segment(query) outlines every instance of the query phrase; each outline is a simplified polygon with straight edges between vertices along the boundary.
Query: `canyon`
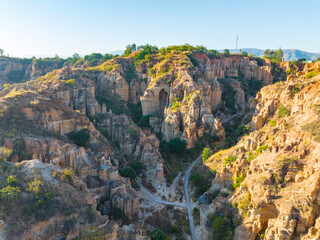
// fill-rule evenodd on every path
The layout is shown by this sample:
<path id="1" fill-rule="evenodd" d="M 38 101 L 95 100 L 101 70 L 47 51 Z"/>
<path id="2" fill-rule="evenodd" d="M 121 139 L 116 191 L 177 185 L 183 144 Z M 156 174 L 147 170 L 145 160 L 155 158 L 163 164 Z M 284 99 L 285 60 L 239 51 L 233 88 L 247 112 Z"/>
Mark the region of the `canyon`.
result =
<path id="1" fill-rule="evenodd" d="M 319 148 L 319 120 L 320 62 L 275 62 L 271 60 L 234 54 L 227 55 L 187 46 L 158 49 L 147 45 L 142 49 L 101 62 L 93 66 L 82 60 L 74 64 L 55 59 L 43 61 L 0 57 L 0 166 L 1 176 L 0 238 L 7 239 L 150 239 L 157 232 L 173 239 L 320 239 L 319 207 L 320 203 Z M 185 186 L 184 175 L 190 175 L 190 183 Z M 190 213 L 194 221 L 189 225 Z"/>

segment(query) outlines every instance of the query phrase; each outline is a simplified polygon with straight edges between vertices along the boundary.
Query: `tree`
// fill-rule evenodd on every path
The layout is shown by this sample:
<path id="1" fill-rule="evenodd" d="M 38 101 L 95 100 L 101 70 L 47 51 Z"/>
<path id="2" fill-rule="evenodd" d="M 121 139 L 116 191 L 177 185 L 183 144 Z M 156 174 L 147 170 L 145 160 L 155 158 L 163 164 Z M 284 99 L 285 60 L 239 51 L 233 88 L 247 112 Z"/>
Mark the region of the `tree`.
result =
<path id="1" fill-rule="evenodd" d="M 208 56 L 210 59 L 215 58 L 220 58 L 220 53 L 216 50 L 208 50 L 207 52 Z"/>
<path id="2" fill-rule="evenodd" d="M 0 56 L 4 56 L 4 50 L 2 49 L 0 49 Z"/>
<path id="3" fill-rule="evenodd" d="M 247 57 L 248 55 L 248 53 L 244 51 L 239 50 L 241 51 L 241 56 Z"/>
<path id="4" fill-rule="evenodd" d="M 275 57 L 278 62 L 282 61 L 283 59 L 283 51 L 280 47 L 279 50 L 275 51 L 275 55 L 276 53 Z"/>
<path id="5" fill-rule="evenodd" d="M 230 54 L 230 53 L 229 49 L 224 49 L 223 55 L 224 54 L 227 58 Z"/>
<path id="6" fill-rule="evenodd" d="M 72 132 L 68 134 L 68 138 L 73 141 L 76 145 L 83 147 L 85 147 L 87 145 L 89 138 L 90 140 L 90 135 L 88 130 L 87 129 L 83 129 L 77 132 Z"/>
<path id="7" fill-rule="evenodd" d="M 161 147 L 164 152 L 168 152 L 172 154 L 180 154 L 184 153 L 185 150 L 187 145 L 186 141 L 179 138 L 173 138 L 175 139 L 171 139 L 168 143 L 164 141 L 162 142 Z"/>
<path id="8" fill-rule="evenodd" d="M 132 54 L 131 53 L 136 51 L 137 49 L 136 44 L 134 43 L 130 45 L 128 45 L 127 44 L 126 49 L 124 53 L 126 55 Z"/>
<path id="9" fill-rule="evenodd" d="M 136 176 L 135 172 L 134 171 L 131 167 L 126 167 L 124 168 L 120 170 L 119 169 L 119 173 L 121 176 L 130 178 L 130 180 L 134 180 Z"/>
<path id="10" fill-rule="evenodd" d="M 280 47 L 279 50 L 273 51 L 275 50 L 266 49 L 264 53 L 263 57 L 272 60 L 270 61 L 274 61 L 278 62 L 282 61 L 283 57 L 283 51 Z"/>
<path id="11" fill-rule="evenodd" d="M 201 156 L 204 163 L 211 155 L 211 152 L 209 148 L 204 148 Z"/>
<path id="12" fill-rule="evenodd" d="M 21 191 L 19 187 L 16 187 L 8 186 L 0 190 L 0 197 L 1 201 L 2 201 L 6 204 L 10 204 L 17 201 L 20 196 Z"/>
<path id="13" fill-rule="evenodd" d="M 74 53 L 72 56 L 72 58 L 76 59 L 80 59 L 80 55 L 78 53 Z"/>
<path id="14" fill-rule="evenodd" d="M 151 233 L 151 240 L 166 240 L 165 234 L 159 229 L 155 228 Z"/>

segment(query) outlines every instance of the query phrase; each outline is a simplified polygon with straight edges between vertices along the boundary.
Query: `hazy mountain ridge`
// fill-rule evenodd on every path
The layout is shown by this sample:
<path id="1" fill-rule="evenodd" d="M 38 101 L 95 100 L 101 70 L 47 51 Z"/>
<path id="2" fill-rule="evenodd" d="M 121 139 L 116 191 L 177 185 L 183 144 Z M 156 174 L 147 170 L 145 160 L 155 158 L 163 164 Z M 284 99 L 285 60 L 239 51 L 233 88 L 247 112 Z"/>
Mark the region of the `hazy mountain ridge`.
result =
<path id="1" fill-rule="evenodd" d="M 306 58 L 308 61 L 311 60 L 316 60 L 319 56 L 320 58 L 320 53 L 313 53 L 304 51 L 297 49 L 283 49 L 284 56 L 284 60 L 286 61 L 290 61 L 297 60 L 302 58 Z M 258 57 L 263 57 L 264 52 L 265 50 L 253 48 L 243 48 L 242 51 L 244 51 L 248 53 L 248 54 L 252 54 Z M 232 53 L 234 53 L 237 51 L 234 49 L 230 49 L 231 54 Z"/>

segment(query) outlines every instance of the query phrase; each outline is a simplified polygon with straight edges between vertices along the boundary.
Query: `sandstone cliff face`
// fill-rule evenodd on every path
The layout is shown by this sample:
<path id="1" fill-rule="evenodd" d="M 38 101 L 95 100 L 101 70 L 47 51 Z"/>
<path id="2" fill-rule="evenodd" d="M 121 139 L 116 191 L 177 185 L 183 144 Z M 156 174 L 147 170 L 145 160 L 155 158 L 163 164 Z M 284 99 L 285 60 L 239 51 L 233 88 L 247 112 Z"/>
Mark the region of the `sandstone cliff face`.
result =
<path id="1" fill-rule="evenodd" d="M 161 76 L 149 77 L 149 85 L 141 98 L 142 107 L 144 115 L 153 115 L 161 118 L 163 115 L 162 128 L 163 137 L 166 141 L 178 137 L 184 139 L 188 142 L 189 147 L 193 146 L 194 142 L 206 133 L 211 135 L 215 134 L 223 138 L 224 132 L 221 122 L 228 117 L 224 115 L 217 116 L 215 113 L 221 105 L 223 92 L 233 91 L 236 93 L 231 98 L 234 100 L 233 107 L 239 110 L 245 105 L 245 94 L 240 79 L 255 79 L 261 81 L 263 85 L 268 85 L 272 83 L 272 76 L 271 72 L 272 68 L 270 62 L 266 61 L 263 66 L 258 66 L 256 61 L 238 56 L 224 57 L 217 59 L 210 60 L 206 54 L 199 54 L 195 56 L 199 65 L 192 69 L 190 60 L 185 56 L 178 60 L 174 60 L 172 70 L 166 74 Z"/>
<path id="2" fill-rule="evenodd" d="M 105 113 L 107 114 L 100 115 L 101 121 L 96 125 L 100 128 L 106 129 L 112 142 L 119 144 L 120 150 L 125 154 L 138 158 L 146 170 L 144 173 L 148 179 L 155 185 L 160 184 L 164 182 L 163 169 L 163 160 L 159 152 L 159 140 L 152 134 L 147 130 L 143 130 L 136 126 L 128 117 L 124 115 L 118 116 L 111 113 Z"/>
<path id="3" fill-rule="evenodd" d="M 63 170 L 58 167 L 51 164 L 43 163 L 38 160 L 27 160 L 20 163 L 14 167 L 13 164 L 5 163 L 0 167 L 4 177 L 8 175 L 8 171 L 2 171 L 6 168 L 14 169 L 11 173 L 17 178 L 19 188 L 24 192 L 21 196 L 21 204 L 14 206 L 9 206 L 12 214 L 6 215 L 2 215 L 2 219 L 0 229 L 1 236 L 5 239 L 23 239 L 27 240 L 36 239 L 48 239 L 67 238 L 65 239 L 79 238 L 90 239 L 98 236 L 104 239 L 146 239 L 146 233 L 142 227 L 132 225 L 121 227 L 115 221 L 109 221 L 107 216 L 100 215 L 95 209 L 97 196 L 102 195 L 110 194 L 110 199 L 114 207 L 118 206 L 120 209 L 123 205 L 127 207 L 125 211 L 126 215 L 130 216 L 128 212 L 132 206 L 127 204 L 130 189 L 121 189 L 121 185 L 113 181 L 110 185 L 99 188 L 78 188 L 86 185 L 82 180 L 74 176 L 67 178 Z M 31 213 L 28 209 L 33 193 L 25 189 L 29 185 L 26 183 L 33 180 L 41 181 L 47 192 L 51 193 L 52 199 L 43 203 L 45 208 L 41 205 Z M 127 196 L 118 195 L 128 192 Z M 108 187 L 109 191 L 105 191 Z M 122 187 L 125 187 L 125 183 Z M 17 227 L 16 223 L 19 223 Z"/>
<path id="4" fill-rule="evenodd" d="M 265 87 L 256 95 L 256 113 L 252 119 L 251 128 L 256 129 L 247 136 L 243 137 L 235 147 L 217 153 L 210 158 L 206 164 L 213 169 L 220 169 L 213 183 L 213 187 L 218 188 L 228 187 L 233 182 L 241 183 L 230 200 L 243 217 L 243 223 L 235 229 L 234 239 L 255 239 L 258 235 L 264 239 L 319 239 L 319 234 L 317 230 L 319 213 L 319 186 L 320 178 L 318 168 L 319 151 L 320 147 L 317 129 L 319 118 L 319 75 L 309 80 L 304 77 L 305 72 L 296 75 L 288 81 Z M 313 64 L 312 69 L 317 68 Z"/>
<path id="5" fill-rule="evenodd" d="M 23 160 L 40 159 L 42 163 L 51 164 L 63 169 L 72 168 L 79 178 L 74 184 L 78 191 L 89 189 L 95 193 L 87 197 L 93 209 L 99 210 L 101 214 L 109 216 L 114 208 L 120 209 L 126 217 L 130 219 L 135 215 L 138 204 L 137 192 L 132 188 L 130 182 L 122 178 L 118 172 L 118 168 L 112 163 L 118 163 L 119 156 L 106 138 L 101 135 L 89 120 L 80 110 L 89 115 L 102 111 L 95 98 L 94 87 L 88 84 L 84 86 L 80 82 L 72 88 L 60 84 L 54 84 L 55 79 L 46 86 L 33 82 L 9 87 L 3 93 L 1 101 L 2 112 L 4 119 L 4 127 L 10 128 L 22 127 L 18 137 L 9 130 L 1 129 L 3 133 L 0 146 L 12 151 L 10 158 L 13 163 Z M 76 132 L 85 128 L 90 136 L 86 149 L 73 144 L 67 139 L 67 135 L 72 132 Z M 15 121 L 9 118 L 15 115 Z M 14 100 L 10 99 L 13 95 Z"/>
<path id="6" fill-rule="evenodd" d="M 4 89 L 3 88 L 3 84 L 10 84 L 17 83 L 29 80 L 39 78 L 37 77 L 43 76 L 49 72 L 62 67 L 62 63 L 58 60 L 53 59 L 49 60 L 33 59 L 24 59 L 4 57 L 0 57 L 0 90 Z"/>

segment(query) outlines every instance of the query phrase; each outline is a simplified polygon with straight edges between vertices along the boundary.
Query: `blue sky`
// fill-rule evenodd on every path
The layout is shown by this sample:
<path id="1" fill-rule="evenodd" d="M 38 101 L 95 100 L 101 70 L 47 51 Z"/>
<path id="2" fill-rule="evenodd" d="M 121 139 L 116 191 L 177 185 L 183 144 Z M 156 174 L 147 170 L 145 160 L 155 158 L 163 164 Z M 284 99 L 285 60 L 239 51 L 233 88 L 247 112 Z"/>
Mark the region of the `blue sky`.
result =
<path id="1" fill-rule="evenodd" d="M 127 44 L 135 43 L 139 45 L 148 43 L 160 47 L 188 43 L 194 45 L 203 45 L 211 49 L 235 48 L 235 38 L 239 34 L 239 48 L 247 48 L 276 49 L 280 47 L 285 49 L 294 48 L 312 52 L 320 52 L 320 31 L 319 18 L 320 0 L 314 0 L 218 0 L 163 0 L 159 1 L 147 0 L 7 0 L 0 0 L 0 48 L 13 56 L 52 56 L 56 54 L 60 56 L 68 56 L 74 53 L 85 54 L 95 52 L 105 53 L 115 50 L 123 50 Z"/>

